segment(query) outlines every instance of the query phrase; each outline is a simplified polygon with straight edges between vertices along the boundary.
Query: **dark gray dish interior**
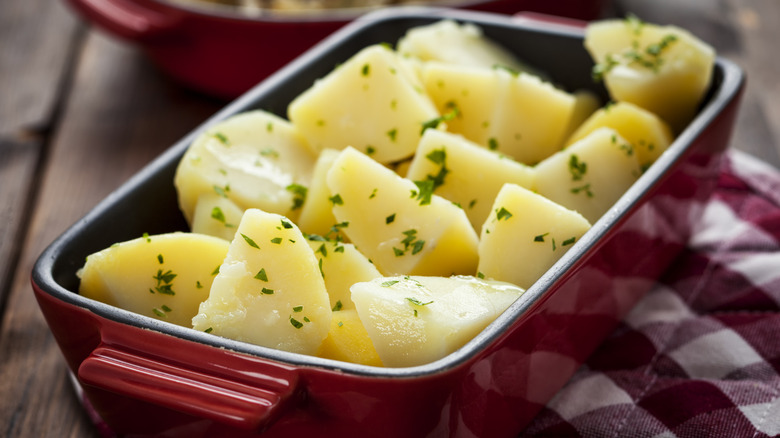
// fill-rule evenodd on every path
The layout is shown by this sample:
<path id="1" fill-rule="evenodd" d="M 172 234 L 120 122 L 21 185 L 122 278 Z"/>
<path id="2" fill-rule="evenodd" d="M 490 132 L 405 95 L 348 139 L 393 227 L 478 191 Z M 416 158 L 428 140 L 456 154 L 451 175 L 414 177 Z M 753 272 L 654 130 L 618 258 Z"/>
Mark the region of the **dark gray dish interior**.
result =
<path id="1" fill-rule="evenodd" d="M 50 245 L 40 257 L 33 270 L 33 283 L 57 299 L 85 308 L 106 318 L 132 325 L 151 329 L 194 341 L 294 364 L 325 367 L 372 376 L 414 377 L 453 367 L 485 347 L 547 290 L 560 273 L 591 248 L 601 235 L 646 192 L 664 171 L 664 167 L 680 155 L 688 143 L 705 129 L 710 121 L 728 102 L 743 79 L 740 70 L 726 61 L 718 60 L 712 88 L 696 121 L 678 137 L 669 154 L 658 161 L 624 197 L 623 209 L 608 220 L 603 219 L 556 265 L 555 269 L 530 288 L 524 297 L 475 339 L 457 352 L 434 363 L 408 369 L 385 369 L 361 366 L 294 354 L 221 338 L 152 319 L 84 298 L 79 295 L 76 272 L 83 264 L 86 256 L 118 242 L 135 238 L 145 233 L 153 234 L 176 231 L 187 231 L 187 226 L 179 210 L 173 180 L 178 161 L 194 137 L 208 125 L 234 114 L 251 109 L 265 109 L 285 118 L 288 103 L 313 83 L 365 46 L 376 43 L 395 43 L 408 29 L 446 18 L 471 22 L 481 27 L 486 36 L 506 47 L 528 63 L 548 73 L 554 82 L 567 90 L 588 89 L 594 91 L 606 102 L 606 91 L 591 79 L 592 61 L 582 45 L 582 32 L 569 27 L 515 21 L 505 16 L 431 8 L 399 8 L 381 11 L 352 23 L 318 45 L 229 105 L 172 147 L 109 196 Z"/>

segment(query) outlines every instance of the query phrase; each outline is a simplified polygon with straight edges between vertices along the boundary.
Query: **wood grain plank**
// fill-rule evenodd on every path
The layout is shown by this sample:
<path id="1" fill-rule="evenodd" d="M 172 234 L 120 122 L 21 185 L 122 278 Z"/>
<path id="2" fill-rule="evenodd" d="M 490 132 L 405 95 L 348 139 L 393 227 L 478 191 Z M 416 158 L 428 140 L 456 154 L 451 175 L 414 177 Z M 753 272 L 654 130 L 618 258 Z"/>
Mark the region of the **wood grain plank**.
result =
<path id="1" fill-rule="evenodd" d="M 70 12 L 65 9 L 62 0 L 5 0 L 0 3 L 0 89 L 2 93 L 0 100 L 0 137 L 18 136 L 23 131 L 44 131 L 48 129 L 60 95 L 62 82 L 68 79 L 62 72 L 70 63 L 74 35 L 80 31 L 79 23 Z"/>
<path id="2" fill-rule="evenodd" d="M 769 55 L 777 52 L 776 44 L 780 39 L 780 27 L 776 25 L 776 20 L 780 15 L 780 2 L 773 0 L 656 0 L 652 2 L 637 0 L 614 0 L 614 14 L 624 16 L 630 12 L 649 22 L 678 25 L 689 30 L 713 46 L 720 55 L 735 62 L 745 70 L 748 80 L 746 89 L 731 142 L 733 147 L 747 152 L 775 166 L 780 168 L 780 81 L 776 80 L 780 72 L 780 57 Z"/>
<path id="3" fill-rule="evenodd" d="M 156 71 L 137 50 L 92 32 L 87 39 L 60 125 L 56 129 L 42 179 L 42 188 L 14 280 L 3 323 L 0 341 L 0 419 L 0 435 L 6 437 L 57 436 L 92 436 L 95 432 L 84 416 L 69 386 L 64 362 L 38 309 L 29 285 L 29 275 L 36 258 L 47 244 L 109 193 L 174 142 L 223 105 L 186 92 L 171 84 Z"/>
<path id="4" fill-rule="evenodd" d="M 11 0 L 0 2 L 0 203 L 3 207 L 0 213 L 0 320 L 10 286 L 11 276 L 17 261 L 28 218 L 30 201 L 37 191 L 35 173 L 45 151 L 48 130 L 55 119 L 61 93 L 71 67 L 71 56 L 78 46 L 80 33 L 79 27 L 71 15 L 56 0 Z"/>

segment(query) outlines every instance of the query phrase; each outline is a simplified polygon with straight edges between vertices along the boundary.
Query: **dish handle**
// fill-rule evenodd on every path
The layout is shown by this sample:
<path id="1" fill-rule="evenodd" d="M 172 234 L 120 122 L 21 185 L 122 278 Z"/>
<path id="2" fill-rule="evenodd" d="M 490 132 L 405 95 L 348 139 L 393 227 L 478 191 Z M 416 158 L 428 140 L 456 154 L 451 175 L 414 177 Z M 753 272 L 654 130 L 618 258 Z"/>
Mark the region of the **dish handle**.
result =
<path id="1" fill-rule="evenodd" d="M 82 383 L 125 396 L 146 401 L 161 406 L 203 418 L 207 418 L 242 429 L 260 429 L 271 423 L 282 406 L 289 399 L 295 389 L 294 382 L 276 380 L 275 388 L 261 388 L 250 383 L 246 383 L 192 369 L 122 350 L 103 344 L 95 349 L 81 364 L 78 370 L 78 377 Z"/>

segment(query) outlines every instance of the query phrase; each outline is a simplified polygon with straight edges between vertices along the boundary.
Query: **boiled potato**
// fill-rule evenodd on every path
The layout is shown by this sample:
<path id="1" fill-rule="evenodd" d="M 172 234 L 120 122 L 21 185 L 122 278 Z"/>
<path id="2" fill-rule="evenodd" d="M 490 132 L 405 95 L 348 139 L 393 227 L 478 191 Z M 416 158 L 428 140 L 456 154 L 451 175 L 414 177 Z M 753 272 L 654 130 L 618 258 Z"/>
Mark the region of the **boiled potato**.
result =
<path id="1" fill-rule="evenodd" d="M 323 149 L 320 154 L 315 164 L 311 180 L 311 184 L 308 190 L 298 219 L 297 224 L 302 231 L 307 234 L 315 234 L 324 236 L 330 232 L 336 221 L 331 209 L 330 194 L 325 180 L 328 172 L 332 164 L 338 156 L 340 151 L 333 149 Z"/>
<path id="2" fill-rule="evenodd" d="M 590 117 L 598 110 L 601 105 L 601 102 L 596 94 L 588 90 L 578 90 L 573 93 L 573 95 L 575 102 L 569 122 L 564 132 L 563 138 L 568 138 Z"/>
<path id="3" fill-rule="evenodd" d="M 413 180 L 434 180 L 434 193 L 460 205 L 464 210 L 475 230 L 479 231 L 490 213 L 494 198 L 505 183 L 510 182 L 529 188 L 533 187 L 534 172 L 533 168 L 517 162 L 507 157 L 483 148 L 461 136 L 455 134 L 429 129 L 423 135 L 414 158 L 407 173 L 407 178 Z"/>
<path id="4" fill-rule="evenodd" d="M 383 364 L 392 367 L 416 366 L 437 360 L 455 351 L 471 339 L 511 305 L 525 291 L 517 286 L 508 283 L 484 280 L 468 276 L 444 277 L 398 276 L 381 278 L 353 285 L 351 290 L 358 314 Z"/>
<path id="5" fill-rule="evenodd" d="M 343 230 L 359 250 L 369 257 L 384 275 L 406 274 L 415 275 L 433 275 L 472 274 L 476 271 L 478 237 L 463 210 L 451 202 L 434 194 L 432 185 L 423 184 L 422 188 L 411 181 L 400 177 L 392 171 L 353 148 L 349 147 L 343 151 L 328 173 L 327 184 L 333 196 L 333 212 L 338 221 L 349 224 Z"/>
<path id="6" fill-rule="evenodd" d="M 352 146 L 364 152 L 381 163 L 389 163 L 413 156 L 424 123 L 440 116 L 428 96 L 423 93 L 416 74 L 394 51 L 382 45 L 373 45 L 362 50 L 294 99 L 288 107 L 288 118 L 304 135 L 315 152 L 328 148 L 341 150 L 347 146 Z"/>
<path id="7" fill-rule="evenodd" d="M 676 26 L 662 26 L 643 22 L 635 17 L 630 17 L 624 20 L 605 20 L 592 23 L 586 27 L 585 46 L 597 64 L 594 72 L 597 77 L 602 77 L 613 100 L 633 103 L 656 114 L 669 123 L 675 132 L 681 131 L 694 117 L 698 107 L 710 84 L 715 58 L 715 50 L 689 32 Z"/>
<path id="8" fill-rule="evenodd" d="M 216 271 L 228 251 L 228 241 L 214 237 L 200 234 L 177 232 L 143 237 L 116 244 L 99 252 L 89 255 L 83 268 L 77 272 L 80 279 L 79 294 L 136 313 L 191 328 L 191 320 L 196 313 L 201 302 L 207 298 Z"/>
<path id="9" fill-rule="evenodd" d="M 237 227 L 243 214 L 243 210 L 237 206 L 231 200 L 215 194 L 210 193 L 206 193 L 198 197 L 192 221 L 191 232 L 196 233 L 205 234 L 222 238 L 229 241 L 233 239 Z"/>
<path id="10" fill-rule="evenodd" d="M 372 366 L 384 366 L 355 309 L 355 308 L 338 311 L 334 311 L 328 336 L 322 344 L 317 354 L 319 357 Z"/>
<path id="11" fill-rule="evenodd" d="M 664 121 L 654 114 L 642 108 L 627 102 L 619 102 L 600 109 L 591 115 L 569 138 L 566 142 L 567 146 L 579 141 L 595 130 L 601 127 L 612 128 L 632 145 L 641 166 L 645 168 L 652 164 L 669 146 L 674 138 L 670 128 Z"/>
<path id="12" fill-rule="evenodd" d="M 502 66 L 517 71 L 534 71 L 531 67 L 527 66 L 509 51 L 485 37 L 481 29 L 473 24 L 459 24 L 452 20 L 441 20 L 429 25 L 415 27 L 409 30 L 397 43 L 397 52 L 403 56 L 411 57 L 424 61 L 438 61 L 452 64 L 492 68 L 496 66 Z"/>
<path id="13" fill-rule="evenodd" d="M 542 196 L 515 184 L 506 184 L 501 189 L 492 205 L 492 212 L 482 228 L 479 247 L 479 273 L 487 278 L 514 283 L 522 288 L 527 289 L 541 277 L 590 227 L 588 220 L 578 213 L 555 203 Z"/>
<path id="14" fill-rule="evenodd" d="M 311 355 L 315 354 L 328 333 L 332 313 L 329 299 L 316 257 L 298 228 L 285 217 L 255 209 L 248 209 L 244 214 L 224 260 L 214 281 L 207 299 L 200 305 L 198 313 L 192 320 L 193 328 L 220 336 L 282 350 Z"/>
<path id="15" fill-rule="evenodd" d="M 576 99 L 570 94 L 560 90 L 530 74 L 510 72 L 504 69 L 490 69 L 429 62 L 423 67 L 422 74 L 425 88 L 442 114 L 455 114 L 446 120 L 447 130 L 459 134 L 490 149 L 505 154 L 522 163 L 533 165 L 561 149 L 567 129 L 576 107 Z"/>
<path id="16" fill-rule="evenodd" d="M 177 190 L 180 207 L 188 223 L 192 224 L 195 209 L 198 198 L 207 193 L 219 195 L 230 200 L 241 209 L 255 208 L 290 216 L 296 214 L 301 202 L 295 188 L 308 185 L 315 158 L 309 150 L 305 140 L 286 120 L 267 112 L 257 110 L 236 115 L 213 126 L 200 135 L 187 150 L 177 169 L 174 181 Z"/>
<path id="17" fill-rule="evenodd" d="M 599 128 L 568 147 L 545 160 L 536 167 L 536 190 L 542 195 L 557 203 L 580 213 L 591 223 L 595 223 L 625 192 L 641 175 L 642 170 L 632 145 L 611 128 Z"/>
<path id="18" fill-rule="evenodd" d="M 350 288 L 352 284 L 363 281 L 367 281 L 382 276 L 371 261 L 358 251 L 353 244 L 332 240 L 321 239 L 310 236 L 308 242 L 317 258 L 329 297 L 332 310 L 355 309 L 350 296 Z"/>

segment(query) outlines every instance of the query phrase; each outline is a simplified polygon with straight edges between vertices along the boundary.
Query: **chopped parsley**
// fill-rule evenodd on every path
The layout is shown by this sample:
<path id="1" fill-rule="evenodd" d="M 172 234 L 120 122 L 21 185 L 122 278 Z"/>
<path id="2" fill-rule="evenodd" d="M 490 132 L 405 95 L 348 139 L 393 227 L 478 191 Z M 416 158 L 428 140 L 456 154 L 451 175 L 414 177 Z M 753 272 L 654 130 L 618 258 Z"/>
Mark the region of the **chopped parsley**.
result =
<path id="1" fill-rule="evenodd" d="M 303 323 L 302 323 L 291 316 L 290 317 L 289 319 L 291 324 L 297 329 L 299 329 L 303 327 Z"/>
<path id="2" fill-rule="evenodd" d="M 272 289 L 267 288 L 263 287 L 261 290 L 261 293 L 269 295 L 274 294 L 274 290 Z"/>
<path id="3" fill-rule="evenodd" d="M 285 187 L 285 189 L 293 194 L 293 204 L 292 209 L 294 210 L 302 207 L 306 199 L 308 190 L 305 186 L 295 183 L 293 183 Z"/>
<path id="4" fill-rule="evenodd" d="M 587 171 L 587 163 L 580 161 L 579 157 L 575 154 L 571 154 L 569 160 L 568 165 L 568 169 L 573 181 L 577 181 L 582 180 Z"/>
<path id="5" fill-rule="evenodd" d="M 280 237 L 276 237 L 276 238 L 271 239 L 271 243 L 276 244 L 282 244 L 280 243 L 284 240 Z"/>
<path id="6" fill-rule="evenodd" d="M 427 129 L 432 128 L 434 129 L 438 127 L 440 123 L 452 120 L 460 115 L 460 111 L 454 102 L 449 102 L 446 107 L 451 110 L 446 113 L 438 117 L 436 117 L 422 123 L 422 127 L 420 133 L 421 136 Z"/>
<path id="7" fill-rule="evenodd" d="M 576 239 L 576 237 L 571 237 L 571 238 L 564 240 L 561 244 L 561 246 L 567 246 L 572 244 L 575 243 Z"/>
<path id="8" fill-rule="evenodd" d="M 256 279 L 266 282 L 268 282 L 268 279 L 267 274 L 264 268 L 263 268 L 253 277 Z"/>
<path id="9" fill-rule="evenodd" d="M 215 185 L 214 184 L 213 189 L 217 195 L 224 198 L 228 198 L 228 193 L 230 190 L 229 184 L 227 184 L 223 187 L 222 187 Z"/>
<path id="10" fill-rule="evenodd" d="M 257 249 L 261 249 L 260 248 L 255 241 L 248 236 L 242 233 L 240 233 L 240 234 L 247 244 L 252 247 Z"/>
<path id="11" fill-rule="evenodd" d="M 575 187 L 570 190 L 570 192 L 574 194 L 585 193 L 589 198 L 593 197 L 593 194 L 590 187 L 590 184 L 586 184 L 584 185 L 579 187 Z"/>
<path id="12" fill-rule="evenodd" d="M 228 137 L 224 134 L 220 132 L 217 132 L 213 134 L 214 137 L 223 144 L 225 145 L 229 145 L 229 142 Z"/>
<path id="13" fill-rule="evenodd" d="M 334 195 L 328 198 L 330 202 L 334 205 L 343 205 L 343 200 L 339 193 Z"/>
<path id="14" fill-rule="evenodd" d="M 336 304 L 333 306 L 332 311 L 338 311 L 342 310 L 343 306 L 341 300 L 337 300 Z"/>
<path id="15" fill-rule="evenodd" d="M 513 216 L 514 215 L 505 208 L 506 207 L 500 207 L 502 208 L 496 210 L 496 219 L 499 221 L 503 220 L 507 220 Z"/>
<path id="16" fill-rule="evenodd" d="M 386 217 L 385 222 L 386 220 L 386 224 L 390 224 L 390 223 L 394 222 L 396 215 L 395 213 L 392 214 Z"/>
<path id="17" fill-rule="evenodd" d="M 279 153 L 278 151 L 270 147 L 260 151 L 260 155 L 263 156 L 267 157 L 278 158 L 279 157 Z"/>
<path id="18" fill-rule="evenodd" d="M 549 232 L 543 234 L 541 234 L 534 237 L 534 242 L 543 242 L 546 240 L 544 240 L 547 235 L 549 235 Z"/>
<path id="19" fill-rule="evenodd" d="M 415 197 L 420 206 L 429 205 L 431 202 L 434 189 L 434 181 L 429 179 L 428 180 L 418 181 L 414 181 L 414 183 L 418 189 L 417 191 L 412 191 L 412 197 Z"/>

